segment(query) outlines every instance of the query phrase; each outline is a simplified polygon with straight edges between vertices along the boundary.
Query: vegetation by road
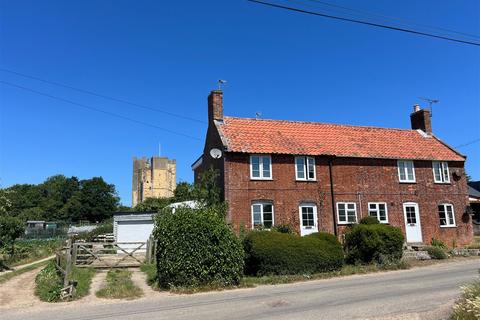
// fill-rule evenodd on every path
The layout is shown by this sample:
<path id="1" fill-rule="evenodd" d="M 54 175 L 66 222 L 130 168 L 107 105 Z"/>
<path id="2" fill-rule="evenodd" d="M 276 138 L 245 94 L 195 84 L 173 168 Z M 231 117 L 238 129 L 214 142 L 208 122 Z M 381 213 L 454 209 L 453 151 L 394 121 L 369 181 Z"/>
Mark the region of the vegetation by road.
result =
<path id="1" fill-rule="evenodd" d="M 462 288 L 462 296 L 457 302 L 454 308 L 454 311 L 451 317 L 452 320 L 476 320 L 480 319 L 480 279 L 475 282 L 467 285 Z"/>
<path id="2" fill-rule="evenodd" d="M 31 264 L 25 267 L 17 269 L 13 271 L 5 273 L 1 275 L 0 276 L 0 284 L 1 284 L 17 276 L 22 274 L 36 269 L 45 265 L 49 263 L 49 261 L 42 261 L 42 262 Z"/>
<path id="3" fill-rule="evenodd" d="M 98 291 L 96 292 L 96 296 L 101 298 L 124 299 L 134 299 L 139 297 L 143 295 L 143 291 L 133 283 L 132 278 L 132 272 L 124 269 L 113 269 L 108 272 L 106 280 L 106 286 Z"/>

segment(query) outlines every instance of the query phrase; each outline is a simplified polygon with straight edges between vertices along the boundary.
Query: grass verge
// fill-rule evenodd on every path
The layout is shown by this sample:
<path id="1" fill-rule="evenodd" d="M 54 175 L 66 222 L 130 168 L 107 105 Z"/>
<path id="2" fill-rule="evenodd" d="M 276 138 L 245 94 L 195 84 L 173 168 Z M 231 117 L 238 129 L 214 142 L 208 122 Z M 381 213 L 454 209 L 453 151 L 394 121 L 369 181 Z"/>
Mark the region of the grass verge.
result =
<path id="1" fill-rule="evenodd" d="M 390 263 L 387 265 L 345 265 L 338 271 L 311 274 L 291 275 L 275 275 L 258 277 L 250 276 L 244 276 L 237 286 L 229 286 L 227 287 L 216 284 L 194 287 L 179 287 L 171 288 L 170 291 L 174 293 L 185 294 L 191 294 L 200 292 L 228 290 L 239 288 L 251 288 L 260 285 L 272 285 L 292 283 L 313 280 L 327 279 L 344 276 L 358 274 L 363 274 L 393 270 L 409 269 L 410 267 L 409 263 L 403 260 L 397 263 Z"/>
<path id="2" fill-rule="evenodd" d="M 96 296 L 101 298 L 122 299 L 134 299 L 139 297 L 143 295 L 143 291 L 133 283 L 131 279 L 132 273 L 131 271 L 120 269 L 110 270 L 107 274 L 106 285 L 105 287 L 96 292 Z"/>
<path id="3" fill-rule="evenodd" d="M 14 252 L 13 256 L 7 256 L 5 261 L 6 265 L 10 267 L 14 267 L 19 265 L 26 264 L 45 258 L 54 254 L 57 249 L 62 246 L 62 240 L 17 240 L 14 245 Z"/>
<path id="4" fill-rule="evenodd" d="M 63 278 L 57 270 L 53 261 L 50 261 L 47 265 L 37 276 L 35 280 L 35 293 L 39 298 L 40 300 L 48 302 L 56 302 L 60 300 L 60 293 L 63 286 Z M 73 268 L 70 279 L 77 282 L 75 293 L 70 300 L 75 300 L 83 297 L 88 294 L 92 279 L 96 272 L 94 268 Z"/>
<path id="5" fill-rule="evenodd" d="M 141 264 L 140 270 L 146 274 L 146 281 L 148 285 L 155 289 L 157 289 L 157 273 L 156 264 L 143 264 L 142 266 Z"/>
<path id="6" fill-rule="evenodd" d="M 451 320 L 475 320 L 480 319 L 480 280 L 478 280 L 471 284 L 462 287 L 462 296 L 455 304 L 453 313 L 451 316 Z"/>
<path id="7" fill-rule="evenodd" d="M 9 272 L 6 273 L 2 275 L 0 275 L 0 284 L 1 284 L 17 276 L 22 274 L 36 269 L 40 267 L 44 266 L 50 262 L 48 261 L 43 261 L 38 263 L 37 263 Z"/>

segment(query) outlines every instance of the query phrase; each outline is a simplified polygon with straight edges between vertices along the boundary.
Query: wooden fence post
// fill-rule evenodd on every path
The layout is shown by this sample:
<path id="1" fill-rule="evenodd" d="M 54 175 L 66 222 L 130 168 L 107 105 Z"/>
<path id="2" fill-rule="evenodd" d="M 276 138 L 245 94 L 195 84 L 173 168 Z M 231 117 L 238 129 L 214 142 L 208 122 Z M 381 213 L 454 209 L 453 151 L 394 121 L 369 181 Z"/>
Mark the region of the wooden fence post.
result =
<path id="1" fill-rule="evenodd" d="M 67 240 L 66 257 L 66 262 L 64 280 L 64 287 L 67 287 L 69 283 L 69 278 L 72 268 L 72 251 L 71 253 L 72 247 L 72 240 L 71 238 Z"/>
<path id="2" fill-rule="evenodd" d="M 77 254 L 78 246 L 77 244 L 73 242 L 72 245 L 73 246 L 72 249 L 72 262 L 71 260 L 72 266 L 75 266 L 77 261 Z"/>

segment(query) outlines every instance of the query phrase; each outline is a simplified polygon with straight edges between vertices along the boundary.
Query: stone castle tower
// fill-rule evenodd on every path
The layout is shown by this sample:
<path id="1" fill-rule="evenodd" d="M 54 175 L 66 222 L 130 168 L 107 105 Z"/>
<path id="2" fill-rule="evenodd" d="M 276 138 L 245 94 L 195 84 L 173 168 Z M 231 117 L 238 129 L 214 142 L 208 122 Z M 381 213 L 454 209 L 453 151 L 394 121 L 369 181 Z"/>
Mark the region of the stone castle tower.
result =
<path id="1" fill-rule="evenodd" d="M 133 161 L 132 197 L 132 207 L 148 198 L 153 198 L 172 197 L 176 186 L 176 160 L 163 157 L 151 157 L 150 159 L 143 157 L 145 158 L 134 158 Z"/>

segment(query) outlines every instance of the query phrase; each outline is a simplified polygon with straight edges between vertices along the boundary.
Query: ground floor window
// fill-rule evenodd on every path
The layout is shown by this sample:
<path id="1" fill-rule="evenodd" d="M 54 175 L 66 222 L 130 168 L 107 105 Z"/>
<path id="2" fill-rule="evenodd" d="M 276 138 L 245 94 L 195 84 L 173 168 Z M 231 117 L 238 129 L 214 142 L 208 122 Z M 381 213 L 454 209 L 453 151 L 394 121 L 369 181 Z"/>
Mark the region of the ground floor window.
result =
<path id="1" fill-rule="evenodd" d="M 442 227 L 448 227 L 455 226 L 455 221 L 454 214 L 453 205 L 449 204 L 439 204 L 438 207 L 440 223 L 441 228 Z"/>
<path id="2" fill-rule="evenodd" d="M 311 228 L 315 227 L 316 223 L 315 222 L 316 210 L 316 206 L 311 204 L 303 204 L 300 206 L 301 214 L 301 222 L 302 227 L 307 228 Z"/>
<path id="3" fill-rule="evenodd" d="M 345 224 L 356 223 L 357 221 L 356 203 L 350 202 L 339 202 L 338 201 L 337 206 L 338 224 Z"/>
<path id="4" fill-rule="evenodd" d="M 252 212 L 252 228 L 264 228 L 269 229 L 273 226 L 274 220 L 274 213 L 273 202 L 258 201 L 253 203 L 251 208 Z"/>
<path id="5" fill-rule="evenodd" d="M 388 223 L 388 219 L 387 204 L 383 202 L 380 202 L 376 203 L 369 203 L 368 206 L 368 211 L 369 215 L 377 218 L 379 222 L 384 223 Z"/>

